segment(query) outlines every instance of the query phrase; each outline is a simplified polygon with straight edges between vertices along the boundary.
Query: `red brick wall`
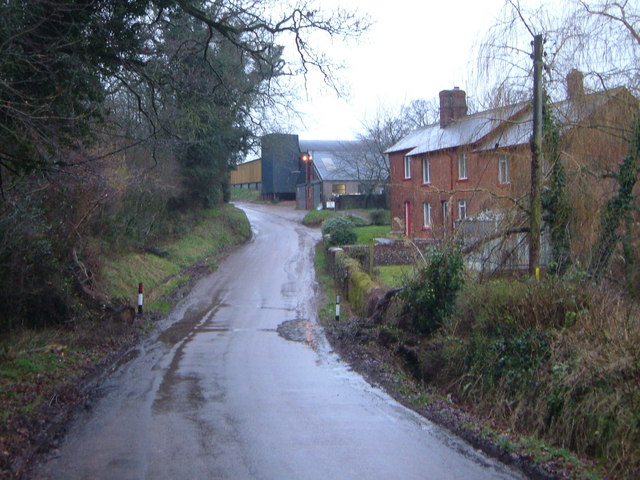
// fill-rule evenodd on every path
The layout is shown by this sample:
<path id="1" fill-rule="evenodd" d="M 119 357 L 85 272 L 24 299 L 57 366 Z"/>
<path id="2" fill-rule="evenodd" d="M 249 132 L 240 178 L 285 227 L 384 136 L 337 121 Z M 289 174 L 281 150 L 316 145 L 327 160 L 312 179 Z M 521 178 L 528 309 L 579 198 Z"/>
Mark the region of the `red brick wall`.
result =
<path id="1" fill-rule="evenodd" d="M 522 172 L 527 172 L 526 154 L 522 152 L 494 151 L 482 154 L 467 152 L 467 180 L 459 180 L 458 153 L 455 149 L 429 155 L 430 162 L 431 184 L 422 184 L 422 159 L 426 156 L 420 155 L 411 158 L 411 179 L 404 179 L 404 152 L 390 154 L 391 180 L 391 206 L 392 230 L 404 232 L 404 206 L 406 201 L 412 205 L 411 238 L 440 238 L 453 232 L 454 221 L 458 219 L 458 201 L 467 200 L 467 216 L 475 216 L 483 211 L 512 203 L 501 197 L 510 197 L 516 191 L 522 192 L 524 187 Z M 498 181 L 498 157 L 509 154 L 511 183 L 503 186 Z M 423 202 L 431 203 L 431 228 L 425 228 L 423 224 Z M 442 205 L 443 200 L 449 202 L 447 222 L 445 224 Z"/>

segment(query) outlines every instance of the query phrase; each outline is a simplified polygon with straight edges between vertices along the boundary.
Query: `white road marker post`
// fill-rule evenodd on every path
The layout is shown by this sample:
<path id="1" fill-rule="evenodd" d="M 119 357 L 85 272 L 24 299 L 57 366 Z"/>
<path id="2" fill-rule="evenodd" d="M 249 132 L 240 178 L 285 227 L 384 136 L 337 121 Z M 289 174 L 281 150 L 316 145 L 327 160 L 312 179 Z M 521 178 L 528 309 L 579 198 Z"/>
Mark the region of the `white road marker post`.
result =
<path id="1" fill-rule="evenodd" d="M 336 307 L 335 316 L 335 320 L 338 321 L 340 320 L 340 298 L 339 294 L 336 298 Z"/>
<path id="2" fill-rule="evenodd" d="M 138 286 L 138 314 L 141 315 L 143 314 L 143 284 L 141 281 Z"/>

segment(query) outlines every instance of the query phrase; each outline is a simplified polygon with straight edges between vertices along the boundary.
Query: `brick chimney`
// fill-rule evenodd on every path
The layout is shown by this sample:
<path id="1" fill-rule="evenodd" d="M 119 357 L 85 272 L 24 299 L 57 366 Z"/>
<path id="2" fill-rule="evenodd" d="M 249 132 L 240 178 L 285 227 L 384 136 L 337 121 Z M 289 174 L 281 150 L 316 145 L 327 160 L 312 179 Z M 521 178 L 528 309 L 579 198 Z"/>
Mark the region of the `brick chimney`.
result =
<path id="1" fill-rule="evenodd" d="M 440 126 L 444 128 L 455 120 L 467 115 L 466 92 L 455 86 L 453 90 L 444 90 L 439 93 L 440 103 Z"/>
<path id="2" fill-rule="evenodd" d="M 579 70 L 573 69 L 568 73 L 566 77 L 567 95 L 568 99 L 572 101 L 576 100 L 580 98 L 584 95 L 584 86 L 583 82 L 584 76 Z"/>

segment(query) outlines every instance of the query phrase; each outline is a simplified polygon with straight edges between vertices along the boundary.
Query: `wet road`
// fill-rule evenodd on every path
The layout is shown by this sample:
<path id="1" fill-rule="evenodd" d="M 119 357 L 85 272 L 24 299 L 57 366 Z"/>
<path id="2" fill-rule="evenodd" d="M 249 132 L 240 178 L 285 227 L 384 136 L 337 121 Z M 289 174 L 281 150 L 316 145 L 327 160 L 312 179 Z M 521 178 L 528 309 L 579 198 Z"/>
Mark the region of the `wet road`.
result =
<path id="1" fill-rule="evenodd" d="M 243 206 L 254 228 L 254 239 L 225 260 L 217 272 L 201 280 L 164 323 L 165 329 L 140 347 L 138 357 L 118 369 L 103 387 L 105 393 L 92 409 L 77 418 L 60 449 L 33 477 L 40 479 L 372 479 L 506 479 L 521 477 L 400 405 L 354 373 L 332 353 L 316 324 L 314 298 L 316 288 L 311 254 L 320 234 L 297 223 L 303 214 L 283 206 Z"/>

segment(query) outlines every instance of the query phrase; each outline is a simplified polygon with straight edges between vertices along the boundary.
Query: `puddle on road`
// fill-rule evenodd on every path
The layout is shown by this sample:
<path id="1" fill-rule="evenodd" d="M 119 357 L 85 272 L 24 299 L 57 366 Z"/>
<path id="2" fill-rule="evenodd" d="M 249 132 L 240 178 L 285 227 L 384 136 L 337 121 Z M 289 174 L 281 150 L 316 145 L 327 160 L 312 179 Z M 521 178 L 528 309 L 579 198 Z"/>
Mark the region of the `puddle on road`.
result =
<path id="1" fill-rule="evenodd" d="M 300 319 L 290 320 L 281 323 L 277 328 L 277 333 L 283 338 L 290 341 L 306 343 L 313 348 L 315 348 L 317 344 L 317 339 L 316 328 L 318 327 L 308 320 Z"/>
<path id="2" fill-rule="evenodd" d="M 199 324 L 203 317 L 203 312 L 187 311 L 182 319 L 173 324 L 159 335 L 158 339 L 163 342 L 172 345 L 176 344 L 193 331 L 195 327 Z"/>
<path id="3" fill-rule="evenodd" d="M 193 334 L 198 330 L 202 330 L 206 328 L 215 329 L 218 331 L 227 331 L 228 327 L 223 325 L 210 325 L 210 321 L 218 310 L 227 305 L 221 304 L 216 304 L 209 311 L 189 310 L 185 313 L 181 319 L 175 322 L 162 332 L 157 338 L 162 342 L 171 345 L 175 345 L 184 339 L 189 335 Z"/>

